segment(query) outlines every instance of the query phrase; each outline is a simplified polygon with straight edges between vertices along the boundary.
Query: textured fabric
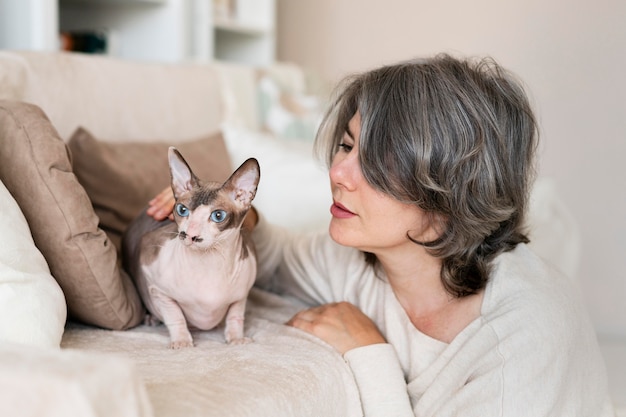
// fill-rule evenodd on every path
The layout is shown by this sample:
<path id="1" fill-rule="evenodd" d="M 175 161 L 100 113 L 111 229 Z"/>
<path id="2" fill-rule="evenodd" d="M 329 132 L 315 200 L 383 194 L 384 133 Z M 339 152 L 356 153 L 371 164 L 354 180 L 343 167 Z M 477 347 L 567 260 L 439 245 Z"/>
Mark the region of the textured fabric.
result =
<path id="1" fill-rule="evenodd" d="M 572 281 L 546 264 L 523 244 L 512 251 L 498 256 L 484 296 L 480 317 L 471 323 L 449 344 L 428 337 L 413 326 L 384 278 L 377 277 L 357 250 L 339 246 L 325 233 L 305 236 L 292 236 L 284 230 L 270 227 L 262 218 L 252 234 L 259 252 L 259 284 L 280 293 L 289 294 L 312 304 L 345 300 L 354 304 L 375 321 L 393 349 L 382 349 L 377 345 L 359 348 L 344 355 L 354 372 L 366 416 L 404 416 L 437 417 L 462 415 L 466 417 L 515 416 L 553 416 L 610 417 L 613 413 L 608 394 L 606 373 L 593 328 Z M 370 398 L 385 398 L 385 404 L 371 403 Z M 372 363 L 395 363 L 380 368 L 372 367 Z M 402 369 L 404 375 L 398 376 L 398 368 Z"/>
<path id="2" fill-rule="evenodd" d="M 44 347 L 58 347 L 64 330 L 66 315 L 66 306 L 62 291 L 52 276 L 44 258 L 33 242 L 27 222 L 17 204 L 2 182 L 0 181 L 0 261 L 0 342 L 12 342 Z"/>
<path id="3" fill-rule="evenodd" d="M 118 355 L 108 355 L 95 352 L 82 352 L 78 350 L 40 349 L 5 343 L 0 346 L 0 415 L 16 417 L 100 417 L 108 416 L 123 417 L 150 417 L 154 415 L 142 380 L 132 362 Z"/>
<path id="4" fill-rule="evenodd" d="M 193 331 L 194 347 L 178 350 L 168 349 L 169 335 L 165 325 L 153 326 L 142 325 L 127 331 L 107 331 L 71 324 L 63 336 L 62 347 L 74 351 L 113 354 L 133 363 L 138 375 L 144 382 L 155 416 L 166 417 L 259 417 L 357 417 L 362 415 L 358 392 L 350 370 L 340 355 L 323 342 L 298 330 L 283 324 L 301 307 L 273 294 L 252 288 L 246 310 L 245 333 L 254 341 L 243 345 L 227 345 L 224 341 L 224 330 L 222 326 L 210 331 Z M 93 402 L 100 403 L 100 398 L 93 398 Z"/>
<path id="5" fill-rule="evenodd" d="M 0 100 L 0 177 L 19 205 L 29 225 L 35 243 L 47 261 L 52 274 L 64 292 L 70 317 L 91 324 L 107 328 L 119 329 L 131 327 L 139 323 L 143 317 L 143 308 L 137 292 L 130 279 L 118 266 L 116 250 L 102 230 L 98 228 L 98 221 L 86 192 L 73 174 L 66 146 L 41 110 L 33 105 Z"/>
<path id="6" fill-rule="evenodd" d="M 121 243 L 121 237 L 131 220 L 137 216 L 147 205 L 148 201 L 170 184 L 170 173 L 167 156 L 167 150 L 172 143 L 163 138 L 140 142 L 127 141 L 99 140 L 84 128 L 79 128 L 71 137 L 68 144 L 72 157 L 73 171 L 89 197 L 99 218 L 99 225 L 119 250 Z M 176 146 L 197 176 L 202 180 L 222 182 L 226 180 L 232 171 L 228 154 L 221 133 L 217 132 L 202 138 L 186 142 L 178 142 Z"/>

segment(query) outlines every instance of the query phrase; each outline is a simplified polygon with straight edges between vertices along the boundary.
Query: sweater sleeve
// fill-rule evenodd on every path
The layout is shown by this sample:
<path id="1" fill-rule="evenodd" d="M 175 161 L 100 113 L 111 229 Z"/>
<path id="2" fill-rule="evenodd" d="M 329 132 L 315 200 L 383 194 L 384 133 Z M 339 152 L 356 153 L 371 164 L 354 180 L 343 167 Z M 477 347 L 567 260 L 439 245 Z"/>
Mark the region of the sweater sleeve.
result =
<path id="1" fill-rule="evenodd" d="M 342 247 L 333 242 L 327 233 L 294 234 L 283 228 L 270 224 L 260 214 L 259 221 L 252 234 L 257 252 L 258 268 L 256 286 L 278 294 L 292 296 L 309 305 L 317 305 L 346 299 L 347 288 L 345 279 L 349 274 L 350 265 L 354 263 L 355 250 L 350 248 Z"/>
<path id="2" fill-rule="evenodd" d="M 344 358 L 351 368 L 360 393 L 361 401 L 365 417 L 413 417 L 414 415 L 407 390 L 406 382 L 395 350 L 392 345 L 382 343 L 353 349 L 344 354 Z"/>

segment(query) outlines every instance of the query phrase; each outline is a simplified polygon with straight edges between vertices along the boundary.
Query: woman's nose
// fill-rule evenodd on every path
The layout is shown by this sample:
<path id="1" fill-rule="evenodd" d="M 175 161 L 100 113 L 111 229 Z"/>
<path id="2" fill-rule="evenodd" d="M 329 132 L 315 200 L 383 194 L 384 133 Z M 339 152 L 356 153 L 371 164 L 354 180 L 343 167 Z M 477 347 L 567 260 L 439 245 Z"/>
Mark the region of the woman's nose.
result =
<path id="1" fill-rule="evenodd" d="M 350 154 L 346 155 L 336 154 L 330 169 L 329 174 L 331 182 L 334 186 L 339 186 L 350 190 L 354 189 L 356 182 L 356 173 L 359 171 L 358 160 L 359 159 Z"/>

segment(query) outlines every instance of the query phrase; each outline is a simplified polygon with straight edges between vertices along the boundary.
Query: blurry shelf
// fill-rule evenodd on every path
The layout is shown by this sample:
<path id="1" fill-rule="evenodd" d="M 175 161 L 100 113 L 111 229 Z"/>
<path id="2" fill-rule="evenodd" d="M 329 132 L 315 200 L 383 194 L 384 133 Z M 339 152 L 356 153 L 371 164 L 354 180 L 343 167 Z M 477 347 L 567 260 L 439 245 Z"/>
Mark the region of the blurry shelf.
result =
<path id="1" fill-rule="evenodd" d="M 148 4 L 157 5 L 165 4 L 169 0 L 59 0 L 59 4 L 70 5 L 91 5 L 89 4 L 98 5 L 104 5 L 109 6 L 114 4 L 117 5 L 122 5 L 126 6 L 135 4 L 136 5 Z"/>
<path id="2" fill-rule="evenodd" d="M 254 65 L 268 65 L 274 61 L 276 48 L 275 17 L 276 0 L 225 0 L 232 17 L 224 19 L 217 8 L 219 0 L 45 0 L 11 1 L 4 3 L 0 0 L 0 48 L 40 50 L 58 50 L 67 46 L 67 37 L 89 34 L 101 35 L 106 46 L 104 53 L 127 59 L 164 62 L 201 61 L 221 60 Z M 70 42 L 70 48 L 74 47 L 74 42 Z"/>
<path id="3" fill-rule="evenodd" d="M 232 19 L 220 19 L 215 20 L 214 24 L 214 28 L 218 30 L 242 34 L 243 35 L 248 35 L 255 36 L 271 34 L 272 33 L 272 29 L 259 24 L 251 24 L 241 23 L 236 21 Z"/>

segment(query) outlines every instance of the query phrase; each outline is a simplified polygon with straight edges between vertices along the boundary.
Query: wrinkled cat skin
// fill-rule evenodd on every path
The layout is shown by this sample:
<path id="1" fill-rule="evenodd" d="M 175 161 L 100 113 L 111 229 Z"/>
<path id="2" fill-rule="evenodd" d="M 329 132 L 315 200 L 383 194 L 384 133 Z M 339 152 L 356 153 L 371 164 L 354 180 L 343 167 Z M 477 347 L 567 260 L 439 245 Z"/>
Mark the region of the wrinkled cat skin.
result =
<path id="1" fill-rule="evenodd" d="M 253 157 L 244 162 L 225 183 L 201 183 L 177 150 L 171 146 L 168 152 L 173 191 L 176 202 L 174 210 L 174 222 L 168 221 L 157 222 L 144 212 L 131 223 L 123 239 L 123 260 L 125 268 L 133 278 L 143 301 L 151 316 L 166 325 L 170 335 L 170 347 L 176 349 L 194 346 L 189 327 L 204 330 L 213 329 L 224 321 L 226 342 L 230 344 L 245 343 L 251 340 L 244 337 L 244 318 L 247 295 L 256 277 L 256 257 L 251 243 L 241 226 L 255 196 L 260 176 L 259 164 Z"/>

